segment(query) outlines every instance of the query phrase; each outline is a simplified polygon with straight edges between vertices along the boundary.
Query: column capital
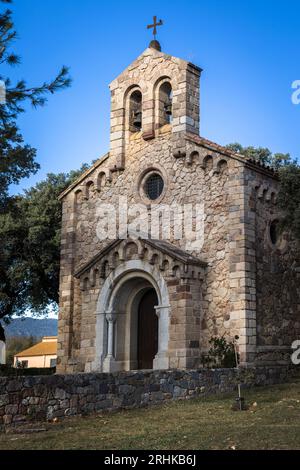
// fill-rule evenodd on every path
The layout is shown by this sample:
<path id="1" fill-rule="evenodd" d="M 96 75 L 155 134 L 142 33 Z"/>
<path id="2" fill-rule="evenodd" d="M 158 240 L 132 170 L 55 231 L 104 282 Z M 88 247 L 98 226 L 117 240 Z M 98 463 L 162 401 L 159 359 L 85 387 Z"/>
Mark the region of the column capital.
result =
<path id="1" fill-rule="evenodd" d="M 115 316 L 117 315 L 115 311 L 114 313 L 113 311 L 111 312 L 107 312 L 105 313 L 106 319 L 109 323 L 113 323 L 115 322 L 117 317 Z"/>
<path id="2" fill-rule="evenodd" d="M 170 307 L 170 305 L 157 305 L 159 306 L 155 306 L 154 309 L 156 310 L 169 309 Z"/>
<path id="3" fill-rule="evenodd" d="M 156 315 L 159 317 L 161 313 L 161 312 L 168 311 L 170 309 L 170 305 L 159 305 L 154 307 Z"/>

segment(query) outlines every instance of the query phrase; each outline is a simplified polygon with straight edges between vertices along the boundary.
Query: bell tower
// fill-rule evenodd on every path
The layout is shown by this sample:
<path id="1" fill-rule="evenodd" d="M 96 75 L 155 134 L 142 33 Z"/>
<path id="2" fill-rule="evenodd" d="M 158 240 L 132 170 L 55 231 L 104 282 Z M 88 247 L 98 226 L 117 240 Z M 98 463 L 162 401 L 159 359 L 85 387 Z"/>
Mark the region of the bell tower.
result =
<path id="1" fill-rule="evenodd" d="M 112 164 L 112 170 L 123 170 L 126 164 L 126 149 L 131 135 L 135 133 L 137 138 L 149 141 L 156 138 L 160 128 L 166 125 L 170 126 L 174 145 L 174 154 L 184 147 L 184 136 L 188 133 L 199 134 L 199 119 L 200 81 L 201 69 L 187 61 L 168 55 L 161 51 L 161 47 L 156 38 L 157 27 L 164 24 L 154 16 L 154 24 L 148 25 L 148 29 L 153 28 L 154 38 L 150 43 L 148 48 L 122 73 L 110 84 L 111 98 L 111 122 L 110 145 L 110 156 Z"/>

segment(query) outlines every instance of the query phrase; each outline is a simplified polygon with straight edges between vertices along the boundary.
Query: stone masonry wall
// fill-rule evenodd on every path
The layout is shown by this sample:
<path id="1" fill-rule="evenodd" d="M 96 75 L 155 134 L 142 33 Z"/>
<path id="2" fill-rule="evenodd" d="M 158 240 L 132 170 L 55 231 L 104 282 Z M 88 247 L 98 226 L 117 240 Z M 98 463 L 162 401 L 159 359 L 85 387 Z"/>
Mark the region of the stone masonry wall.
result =
<path id="1" fill-rule="evenodd" d="M 6 425 L 15 425 L 35 421 L 51 420 L 56 417 L 61 418 L 68 416 L 81 415 L 127 408 L 148 406 L 165 402 L 170 400 L 185 399 L 219 393 L 235 392 L 237 383 L 237 369 L 201 369 L 187 371 L 179 370 L 126 372 L 110 374 L 87 374 L 43 376 L 36 377 L 0 378 L 0 428 Z M 285 382 L 289 375 L 290 371 L 288 367 L 281 367 L 265 368 L 261 367 L 254 369 L 241 369 L 239 380 L 247 387 L 255 385 L 268 385 Z"/>
<path id="2" fill-rule="evenodd" d="M 300 255 L 299 244 L 287 233 L 278 236 L 278 242 L 273 244 L 270 235 L 270 223 L 281 218 L 281 214 L 276 203 L 276 186 L 261 177 L 261 190 L 255 191 L 254 207 L 255 211 L 255 225 L 256 286 L 257 356 L 255 360 L 266 363 L 276 361 L 280 363 L 288 361 L 292 342 L 300 337 Z"/>
<path id="3" fill-rule="evenodd" d="M 106 179 L 102 181 L 100 190 L 95 189 L 97 178 L 91 173 L 88 180 L 95 182 L 86 189 L 87 179 L 76 188 L 74 217 L 70 216 L 71 207 L 70 202 L 75 194 L 68 194 L 63 203 L 66 223 L 63 228 L 66 247 L 62 251 L 62 269 L 61 296 L 59 327 L 59 373 L 87 371 L 84 364 L 95 361 L 95 320 L 96 304 L 101 287 L 101 281 L 98 277 L 95 285 L 83 294 L 73 279 L 72 272 L 101 251 L 109 242 L 97 239 L 97 208 L 100 203 L 111 203 L 118 207 L 119 195 L 127 195 L 128 204 L 138 204 L 142 202 L 138 189 L 139 176 L 148 168 L 156 168 L 164 174 L 166 190 L 162 203 L 170 205 L 175 204 L 204 203 L 205 219 L 204 245 L 200 251 L 192 251 L 193 255 L 208 263 L 204 286 L 198 286 L 198 290 L 202 295 L 200 324 L 197 325 L 198 337 L 202 349 L 207 349 L 209 340 L 213 335 L 240 334 L 240 324 L 228 322 L 230 311 L 232 311 L 231 288 L 229 279 L 230 249 L 227 236 L 228 224 L 232 224 L 232 219 L 228 219 L 228 205 L 233 197 L 230 193 L 232 184 L 228 185 L 230 175 L 239 173 L 238 162 L 215 155 L 215 161 L 211 156 L 207 159 L 208 151 L 194 145 L 189 150 L 189 156 L 194 151 L 194 160 L 190 162 L 180 159 L 175 159 L 172 154 L 171 131 L 149 142 L 145 142 L 139 135 L 131 142 L 130 157 L 126 162 L 126 169 L 119 174 L 113 172 L 111 182 Z M 171 231 L 171 243 L 185 250 L 186 240 L 173 240 Z M 109 158 L 102 163 L 100 172 L 104 173 L 108 170 Z M 194 333 L 185 339 L 190 342 L 195 340 Z M 71 246 L 70 239 L 74 229 L 76 236 Z M 183 345 L 172 344 L 172 349 L 181 349 Z M 198 296 L 195 300 L 197 309 L 199 304 Z M 176 316 L 180 312 L 172 311 L 172 315 Z M 231 190 L 236 193 L 236 185 Z M 70 350 L 65 350 L 68 343 Z M 217 168 L 217 162 L 222 164 Z M 238 212 L 235 217 L 241 217 Z M 67 334 L 70 342 L 66 341 Z M 203 159 L 203 164 L 198 163 Z"/>

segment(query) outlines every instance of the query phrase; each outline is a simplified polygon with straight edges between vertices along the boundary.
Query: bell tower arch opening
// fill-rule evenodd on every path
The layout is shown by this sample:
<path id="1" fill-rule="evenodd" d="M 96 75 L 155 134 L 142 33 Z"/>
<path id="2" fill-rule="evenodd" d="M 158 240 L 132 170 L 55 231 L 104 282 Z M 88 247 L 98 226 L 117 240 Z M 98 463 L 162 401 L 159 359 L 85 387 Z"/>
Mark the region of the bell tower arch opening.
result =
<path id="1" fill-rule="evenodd" d="M 173 106 L 172 108 L 173 93 L 171 84 L 169 81 L 165 81 L 159 86 L 158 101 L 158 110 L 159 128 L 167 124 L 171 124 L 173 119 Z"/>
<path id="2" fill-rule="evenodd" d="M 139 89 L 135 89 L 130 95 L 129 100 L 129 128 L 130 132 L 140 132 L 142 129 L 142 94 L 140 90 Z"/>

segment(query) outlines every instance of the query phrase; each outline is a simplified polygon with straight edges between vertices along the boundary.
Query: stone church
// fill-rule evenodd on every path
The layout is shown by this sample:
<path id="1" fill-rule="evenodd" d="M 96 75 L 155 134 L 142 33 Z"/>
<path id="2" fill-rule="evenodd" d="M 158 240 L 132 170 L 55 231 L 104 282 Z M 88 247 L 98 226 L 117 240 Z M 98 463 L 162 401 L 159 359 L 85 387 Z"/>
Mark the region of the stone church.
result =
<path id="1" fill-rule="evenodd" d="M 300 336 L 300 293 L 299 252 L 289 234 L 280 235 L 277 228 L 281 214 L 276 205 L 278 190 L 278 176 L 271 170 L 200 136 L 200 81 L 202 70 L 191 63 L 162 52 L 156 39 L 135 61 L 110 84 L 111 100 L 110 150 L 60 196 L 62 203 L 62 226 L 59 331 L 58 336 L 58 373 L 69 373 L 97 371 L 107 372 L 142 369 L 201 368 L 201 356 L 208 350 L 210 338 L 224 336 L 231 341 L 237 334 L 241 363 L 246 365 L 283 363 L 288 361 L 292 342 Z M 202 207 L 202 243 L 186 243 L 188 231 L 182 230 L 182 237 L 177 237 L 174 228 L 178 221 L 178 215 L 170 218 L 169 236 L 159 236 L 165 227 L 165 219 L 158 217 L 157 236 L 149 236 L 147 211 L 174 206 Z M 130 206 L 145 211 L 139 236 L 133 236 L 128 231 L 106 238 L 99 236 L 99 219 L 104 218 L 105 207 L 117 207 L 121 197 Z M 121 216 L 112 210 L 108 217 L 108 226 L 113 219 L 121 226 Z M 196 225 L 192 214 L 192 228 Z"/>

